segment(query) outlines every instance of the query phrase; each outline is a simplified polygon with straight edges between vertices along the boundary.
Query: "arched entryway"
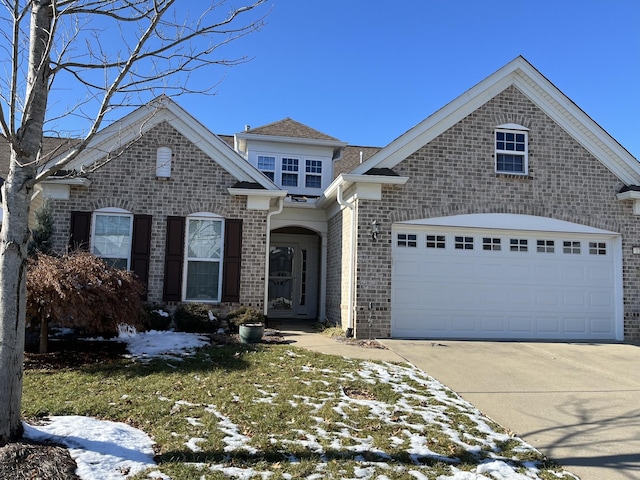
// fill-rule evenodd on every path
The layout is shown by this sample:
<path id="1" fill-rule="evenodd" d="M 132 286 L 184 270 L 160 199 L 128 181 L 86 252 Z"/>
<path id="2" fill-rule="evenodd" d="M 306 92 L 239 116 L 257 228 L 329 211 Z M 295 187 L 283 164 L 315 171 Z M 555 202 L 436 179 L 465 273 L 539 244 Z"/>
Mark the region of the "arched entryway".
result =
<path id="1" fill-rule="evenodd" d="M 268 319 L 317 319 L 318 315 L 320 283 L 320 236 L 314 231 L 301 227 L 284 227 L 272 231 L 270 238 L 269 261 L 268 302 Z"/>

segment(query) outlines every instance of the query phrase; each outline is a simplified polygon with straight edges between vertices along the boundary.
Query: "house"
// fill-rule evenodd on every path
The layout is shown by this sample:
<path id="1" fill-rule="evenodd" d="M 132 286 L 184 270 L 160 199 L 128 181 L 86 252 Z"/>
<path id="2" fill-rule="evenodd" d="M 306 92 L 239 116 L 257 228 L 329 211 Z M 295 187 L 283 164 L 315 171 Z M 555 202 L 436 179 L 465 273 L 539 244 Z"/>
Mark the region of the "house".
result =
<path id="1" fill-rule="evenodd" d="M 42 184 L 34 206 L 46 196 L 52 199 L 56 221 L 55 247 L 86 246 L 115 265 L 133 270 L 146 282 L 149 302 L 210 302 L 223 311 L 241 304 L 261 307 L 270 318 L 325 319 L 340 324 L 356 337 L 640 341 L 640 163 L 521 56 L 517 58 L 381 149 L 357 148 L 288 118 L 256 129 L 249 127 L 231 137 L 217 137 L 171 100 L 162 97 L 105 128 L 69 167 L 81 175 L 52 177 Z"/>

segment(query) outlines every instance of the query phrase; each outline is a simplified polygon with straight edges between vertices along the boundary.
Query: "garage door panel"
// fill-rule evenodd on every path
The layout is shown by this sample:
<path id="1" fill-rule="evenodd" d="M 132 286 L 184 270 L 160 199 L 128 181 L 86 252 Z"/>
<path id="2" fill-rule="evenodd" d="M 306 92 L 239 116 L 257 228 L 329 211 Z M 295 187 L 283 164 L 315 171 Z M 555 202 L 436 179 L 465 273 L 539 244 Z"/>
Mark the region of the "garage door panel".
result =
<path id="1" fill-rule="evenodd" d="M 584 266 L 578 265 L 565 265 L 561 272 L 561 281 L 567 284 L 584 284 L 587 277 L 586 272 Z"/>
<path id="2" fill-rule="evenodd" d="M 508 303 L 511 308 L 515 306 L 528 307 L 532 305 L 532 291 L 530 288 L 526 287 L 513 286 L 513 287 L 509 289 L 508 296 Z"/>
<path id="3" fill-rule="evenodd" d="M 536 299 L 536 305 L 540 307 L 550 306 L 555 308 L 560 305 L 559 294 L 558 289 L 546 288 L 540 288 L 535 291 Z"/>
<path id="4" fill-rule="evenodd" d="M 504 318 L 495 316 L 485 316 L 480 318 L 480 327 L 481 331 L 486 332 L 492 332 L 496 333 L 505 330 L 505 322 Z"/>
<path id="5" fill-rule="evenodd" d="M 593 332 L 606 335 L 608 334 L 610 335 L 614 333 L 611 322 L 608 317 L 590 318 L 590 330 Z"/>
<path id="6" fill-rule="evenodd" d="M 520 316 L 516 315 L 509 318 L 509 331 L 513 332 L 517 335 L 522 334 L 530 334 L 533 332 L 533 328 L 534 320 L 533 316 Z"/>
<path id="7" fill-rule="evenodd" d="M 560 318 L 557 316 L 539 316 L 537 320 L 537 326 L 536 331 L 541 333 L 550 334 L 548 333 L 558 334 L 561 332 L 560 327 Z"/>
<path id="8" fill-rule="evenodd" d="M 601 307 L 605 310 L 609 310 L 613 307 L 614 303 L 613 292 L 605 292 L 593 291 L 588 293 L 589 299 L 589 305 L 594 308 Z"/>
<path id="9" fill-rule="evenodd" d="M 469 236 L 475 235 L 474 250 L 455 250 L 451 239 L 461 235 L 459 230 L 454 233 L 439 230 L 438 235 L 447 235 L 447 249 L 418 248 L 426 243 L 423 236 L 418 236 L 417 248 L 394 249 L 392 273 L 392 335 L 399 337 L 424 338 L 543 339 L 614 339 L 616 334 L 617 281 L 622 284 L 614 260 L 610 237 L 593 237 L 601 244 L 605 244 L 607 255 L 589 254 L 588 241 L 582 239 L 580 253 L 567 254 L 563 252 L 561 236 L 546 232 L 528 234 L 529 249 L 521 251 L 508 251 L 509 238 L 526 238 L 517 234 L 503 236 L 501 251 L 482 250 L 482 234 L 470 231 Z M 536 249 L 536 238 L 555 240 L 555 250 L 540 254 Z"/>
<path id="10" fill-rule="evenodd" d="M 559 269 L 557 265 L 534 265 L 534 267 L 532 270 L 532 274 L 531 281 L 535 284 L 555 284 L 559 282 Z"/>
<path id="11" fill-rule="evenodd" d="M 476 332 L 476 327 L 477 317 L 471 314 L 466 315 L 454 315 L 451 320 L 451 324 L 452 330 L 461 334 L 468 334 Z"/>
<path id="12" fill-rule="evenodd" d="M 513 264 L 507 265 L 506 268 L 503 268 L 503 276 L 506 272 L 507 277 L 510 282 L 520 282 L 529 283 L 531 279 L 531 273 L 530 271 L 531 265 L 527 265 L 519 263 Z"/>
<path id="13" fill-rule="evenodd" d="M 401 277 L 408 279 L 413 279 L 417 280 L 420 278 L 422 265 L 423 262 L 417 262 L 409 260 L 396 260 L 394 263 L 394 274 Z"/>
<path id="14" fill-rule="evenodd" d="M 563 293 L 563 305 L 566 307 L 585 307 L 586 303 L 586 292 L 582 290 L 576 289 L 571 290 L 565 290 Z"/>
<path id="15" fill-rule="evenodd" d="M 587 276 L 590 282 L 600 283 L 604 281 L 613 281 L 614 275 L 613 268 L 609 265 L 597 265 L 593 266 L 589 266 Z"/>

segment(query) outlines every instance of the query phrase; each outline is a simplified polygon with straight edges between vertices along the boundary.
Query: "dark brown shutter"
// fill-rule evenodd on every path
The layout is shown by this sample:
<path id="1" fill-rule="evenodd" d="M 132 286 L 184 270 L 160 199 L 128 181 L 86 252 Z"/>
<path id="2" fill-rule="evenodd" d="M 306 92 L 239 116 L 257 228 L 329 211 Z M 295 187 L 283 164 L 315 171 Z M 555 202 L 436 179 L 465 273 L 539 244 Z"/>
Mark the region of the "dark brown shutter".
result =
<path id="1" fill-rule="evenodd" d="M 145 292 L 143 297 L 146 301 L 150 260 L 151 244 L 151 233 L 152 217 L 149 215 L 134 215 L 133 222 L 133 232 L 131 256 L 131 269 L 145 285 Z"/>
<path id="2" fill-rule="evenodd" d="M 167 219 L 166 240 L 165 261 L 164 281 L 163 292 L 163 301 L 181 301 L 183 262 L 185 227 L 185 218 L 169 216 Z"/>
<path id="3" fill-rule="evenodd" d="M 242 241 L 242 219 L 227 219 L 225 223 L 225 237 L 223 267 L 222 302 L 240 302 L 240 283 L 241 263 Z"/>
<path id="4" fill-rule="evenodd" d="M 71 211 L 69 246 L 71 250 L 81 249 L 84 250 L 88 250 L 90 245 L 90 233 L 91 219 L 92 215 L 91 212 Z"/>

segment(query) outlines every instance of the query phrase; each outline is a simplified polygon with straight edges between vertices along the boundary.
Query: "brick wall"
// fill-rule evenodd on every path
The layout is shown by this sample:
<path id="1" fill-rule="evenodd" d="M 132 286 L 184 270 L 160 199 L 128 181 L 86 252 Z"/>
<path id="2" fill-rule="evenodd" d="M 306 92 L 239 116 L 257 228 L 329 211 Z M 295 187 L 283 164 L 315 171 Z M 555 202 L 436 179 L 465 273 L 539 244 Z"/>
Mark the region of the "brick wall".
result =
<path id="1" fill-rule="evenodd" d="M 327 320 L 340 326 L 345 330 L 348 326 L 349 300 L 348 296 L 349 288 L 350 263 L 351 253 L 351 241 L 352 211 L 345 207 L 328 220 L 328 243 L 326 312 Z"/>
<path id="2" fill-rule="evenodd" d="M 118 156 L 95 172 L 88 175 L 92 183 L 88 188 L 72 186 L 69 201 L 56 200 L 53 204 L 55 223 L 54 247 L 59 251 L 64 251 L 68 243 L 71 211 L 91 211 L 106 207 L 119 207 L 136 214 L 152 215 L 151 262 L 149 276 L 149 302 L 158 302 L 162 301 L 166 220 L 167 216 L 185 216 L 198 212 L 210 212 L 226 218 L 243 218 L 243 242 L 240 304 L 262 307 L 264 287 L 264 255 L 266 211 L 246 210 L 246 197 L 231 197 L 226 189 L 237 183 L 235 179 L 210 158 L 167 123 L 163 122 L 129 146 Z M 173 155 L 171 178 L 167 181 L 157 180 L 155 176 L 156 151 L 159 146 L 171 147 Z M 235 305 L 220 305 L 221 310 L 228 310 Z"/>
<path id="3" fill-rule="evenodd" d="M 640 243 L 640 218 L 632 216 L 632 202 L 619 202 L 615 195 L 623 185 L 616 177 L 514 87 L 510 87 L 476 111 L 398 164 L 394 169 L 399 175 L 411 177 L 405 186 L 384 186 L 382 201 L 358 201 L 357 337 L 368 337 L 370 315 L 373 323 L 372 336 L 385 337 L 390 336 L 391 260 L 391 224 L 399 221 L 470 213 L 510 213 L 543 216 L 622 233 L 624 302 L 625 317 L 624 332 L 626 341 L 640 341 L 640 256 L 630 254 L 632 245 Z M 506 123 L 516 123 L 529 128 L 529 175 L 525 178 L 496 174 L 494 168 L 494 127 Z M 381 223 L 381 233 L 376 243 L 368 236 L 373 219 Z M 369 313 L 369 301 L 374 308 Z"/>

